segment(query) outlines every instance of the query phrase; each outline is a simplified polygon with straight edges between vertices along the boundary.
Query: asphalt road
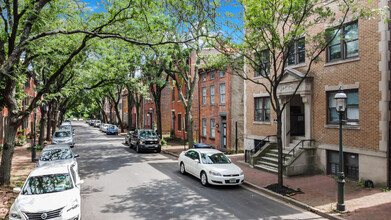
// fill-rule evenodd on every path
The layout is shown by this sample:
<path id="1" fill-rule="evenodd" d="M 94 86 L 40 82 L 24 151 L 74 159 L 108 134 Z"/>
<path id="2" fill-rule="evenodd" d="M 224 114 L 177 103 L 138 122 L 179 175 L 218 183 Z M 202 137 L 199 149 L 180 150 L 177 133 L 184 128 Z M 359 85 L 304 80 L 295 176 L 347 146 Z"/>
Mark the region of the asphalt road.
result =
<path id="1" fill-rule="evenodd" d="M 135 219 L 322 219 L 319 216 L 287 205 L 245 189 L 241 186 L 235 187 L 203 187 L 196 178 L 188 175 L 180 175 L 176 160 L 157 153 L 137 153 L 124 144 L 124 138 L 120 136 L 108 136 L 82 122 L 72 123 L 76 130 L 76 145 L 73 151 L 81 156 L 78 160 L 80 176 L 85 181 L 82 187 L 82 220 Z"/>

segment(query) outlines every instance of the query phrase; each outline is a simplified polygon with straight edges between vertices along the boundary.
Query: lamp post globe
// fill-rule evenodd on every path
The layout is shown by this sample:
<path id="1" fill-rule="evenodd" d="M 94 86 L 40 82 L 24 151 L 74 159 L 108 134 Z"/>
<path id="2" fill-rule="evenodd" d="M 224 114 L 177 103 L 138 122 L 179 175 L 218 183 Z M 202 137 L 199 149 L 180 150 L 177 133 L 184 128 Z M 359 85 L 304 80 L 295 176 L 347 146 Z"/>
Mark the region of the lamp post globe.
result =
<path id="1" fill-rule="evenodd" d="M 339 161 L 338 178 L 337 183 L 338 181 L 338 198 L 337 209 L 340 213 L 345 211 L 344 196 L 344 190 L 345 176 L 343 170 L 343 163 L 344 165 L 343 156 L 342 134 L 342 122 L 343 114 L 345 113 L 346 109 L 346 104 L 347 96 L 343 91 L 342 87 L 340 87 L 338 92 L 335 96 L 334 98 L 336 101 L 336 111 L 338 112 L 339 116 Z"/>

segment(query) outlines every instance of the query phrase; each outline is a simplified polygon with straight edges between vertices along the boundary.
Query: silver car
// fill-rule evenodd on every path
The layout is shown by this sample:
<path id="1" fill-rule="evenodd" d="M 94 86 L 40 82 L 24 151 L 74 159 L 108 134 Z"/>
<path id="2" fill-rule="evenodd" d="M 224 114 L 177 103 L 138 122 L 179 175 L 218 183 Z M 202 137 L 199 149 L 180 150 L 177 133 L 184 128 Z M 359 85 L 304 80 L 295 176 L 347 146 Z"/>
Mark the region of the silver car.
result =
<path id="1" fill-rule="evenodd" d="M 101 131 L 105 133 L 106 133 L 108 128 L 110 125 L 111 124 L 103 124 L 102 127 Z"/>
<path id="2" fill-rule="evenodd" d="M 36 166 L 38 167 L 47 165 L 49 166 L 57 164 L 62 164 L 66 166 L 68 165 L 75 166 L 75 169 L 78 173 L 78 166 L 76 158 L 80 156 L 78 155 L 73 153 L 69 145 L 47 145 L 42 151 L 38 162 Z"/>
<path id="3" fill-rule="evenodd" d="M 72 132 L 67 130 L 58 130 L 53 134 L 53 138 L 52 143 L 55 144 L 65 144 L 70 145 L 71 148 L 74 147 L 75 144 Z"/>
<path id="4" fill-rule="evenodd" d="M 71 131 L 73 135 L 75 135 L 74 130 L 72 127 L 72 125 L 60 125 L 59 130 L 64 130 Z"/>
<path id="5" fill-rule="evenodd" d="M 101 123 L 101 121 L 99 120 L 95 120 L 93 126 L 96 127 L 100 127 Z"/>

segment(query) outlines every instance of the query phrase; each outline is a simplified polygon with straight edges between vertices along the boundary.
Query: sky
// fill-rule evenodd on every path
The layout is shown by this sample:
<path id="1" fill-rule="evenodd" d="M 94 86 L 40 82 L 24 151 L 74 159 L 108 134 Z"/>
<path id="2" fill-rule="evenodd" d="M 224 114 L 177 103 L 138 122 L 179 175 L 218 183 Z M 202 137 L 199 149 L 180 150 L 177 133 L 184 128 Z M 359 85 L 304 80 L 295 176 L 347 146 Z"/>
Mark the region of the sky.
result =
<path id="1" fill-rule="evenodd" d="M 218 23 L 224 23 L 228 19 L 232 22 L 238 25 L 242 25 L 242 19 L 233 19 L 226 16 L 224 15 L 228 12 L 229 13 L 235 14 L 235 15 L 241 11 L 241 7 L 236 6 L 236 0 L 221 0 L 221 5 L 219 13 L 223 16 L 222 17 L 218 19 Z M 241 42 L 241 39 L 243 35 L 243 31 L 233 33 L 234 29 L 231 28 L 224 25 L 222 27 L 221 25 L 222 32 L 227 35 L 231 35 L 235 42 Z M 100 0 L 85 0 L 83 1 L 89 4 L 88 6 L 92 8 L 93 11 L 97 10 L 99 12 L 100 8 L 97 3 Z"/>

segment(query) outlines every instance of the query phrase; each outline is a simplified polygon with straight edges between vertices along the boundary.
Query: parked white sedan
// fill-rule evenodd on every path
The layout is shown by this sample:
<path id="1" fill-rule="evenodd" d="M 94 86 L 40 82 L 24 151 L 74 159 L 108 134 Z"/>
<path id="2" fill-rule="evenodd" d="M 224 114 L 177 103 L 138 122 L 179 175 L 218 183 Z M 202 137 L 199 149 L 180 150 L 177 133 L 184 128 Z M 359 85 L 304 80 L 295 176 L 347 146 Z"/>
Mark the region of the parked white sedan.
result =
<path id="1" fill-rule="evenodd" d="M 9 218 L 11 220 L 21 219 L 25 220 L 30 219 L 51 219 L 62 220 L 64 219 L 79 220 L 81 216 L 80 206 L 81 202 L 80 195 L 80 186 L 83 182 L 78 175 L 72 166 L 56 165 L 58 166 L 44 166 L 35 168 L 30 174 L 22 188 L 14 188 L 14 192 L 18 192 L 19 194 L 11 208 Z"/>
<path id="2" fill-rule="evenodd" d="M 207 186 L 208 184 L 219 185 L 236 185 L 240 184 L 244 182 L 244 176 L 243 172 L 239 167 L 232 163 L 230 159 L 228 158 L 220 151 L 212 149 L 191 149 L 181 153 L 178 159 L 178 163 L 180 168 L 180 172 L 183 174 L 189 173 L 200 179 L 202 185 Z"/>

